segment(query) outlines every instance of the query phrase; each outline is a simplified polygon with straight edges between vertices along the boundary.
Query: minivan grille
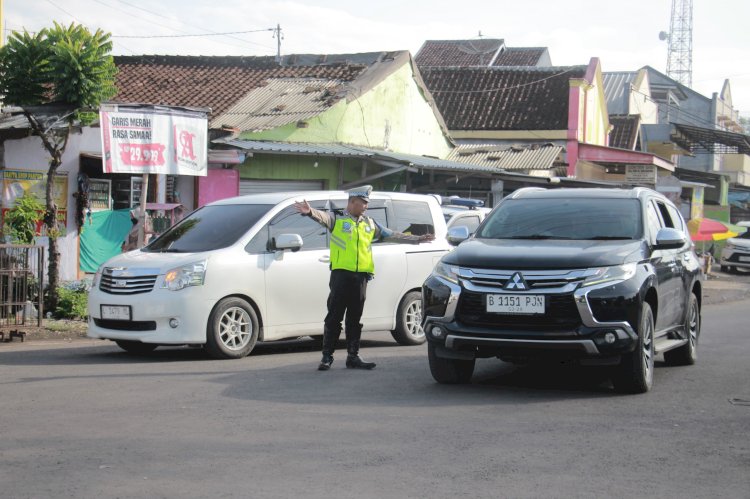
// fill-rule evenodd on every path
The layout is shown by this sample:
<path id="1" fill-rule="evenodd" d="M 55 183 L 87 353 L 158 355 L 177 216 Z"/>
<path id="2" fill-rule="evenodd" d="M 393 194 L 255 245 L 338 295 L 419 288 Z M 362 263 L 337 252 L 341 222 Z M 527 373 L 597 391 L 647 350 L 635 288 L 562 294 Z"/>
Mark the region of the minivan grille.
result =
<path id="1" fill-rule="evenodd" d="M 558 295 L 545 295 L 546 306 L 544 314 L 523 315 L 490 313 L 486 311 L 485 293 L 477 293 L 464 290 L 460 296 L 458 308 L 458 317 L 461 322 L 467 325 L 503 328 L 519 330 L 551 329 L 555 330 L 566 329 L 574 329 L 581 325 L 581 319 L 572 294 Z"/>
<path id="2" fill-rule="evenodd" d="M 147 293 L 153 290 L 158 275 L 128 276 L 118 276 L 108 275 L 106 272 L 102 274 L 99 289 L 105 293 L 121 295 L 129 295 Z"/>

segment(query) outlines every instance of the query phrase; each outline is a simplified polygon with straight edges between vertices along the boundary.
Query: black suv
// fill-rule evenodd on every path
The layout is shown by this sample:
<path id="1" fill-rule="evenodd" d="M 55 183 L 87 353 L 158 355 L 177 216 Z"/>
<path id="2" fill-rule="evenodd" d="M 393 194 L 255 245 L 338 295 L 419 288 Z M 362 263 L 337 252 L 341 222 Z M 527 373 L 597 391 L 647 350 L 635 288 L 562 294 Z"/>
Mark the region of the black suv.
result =
<path id="1" fill-rule="evenodd" d="M 449 241 L 460 245 L 442 258 L 423 285 L 423 326 L 427 335 L 430 373 L 439 383 L 465 383 L 471 379 L 476 358 L 497 357 L 505 361 L 524 363 L 537 360 L 574 361 L 612 366 L 612 381 L 617 390 L 629 393 L 647 392 L 653 384 L 654 355 L 663 353 L 666 364 L 694 364 L 700 328 L 702 271 L 682 215 L 666 197 L 652 190 L 640 187 L 631 189 L 520 189 L 502 200 L 470 239 L 464 227 L 449 232 Z"/>

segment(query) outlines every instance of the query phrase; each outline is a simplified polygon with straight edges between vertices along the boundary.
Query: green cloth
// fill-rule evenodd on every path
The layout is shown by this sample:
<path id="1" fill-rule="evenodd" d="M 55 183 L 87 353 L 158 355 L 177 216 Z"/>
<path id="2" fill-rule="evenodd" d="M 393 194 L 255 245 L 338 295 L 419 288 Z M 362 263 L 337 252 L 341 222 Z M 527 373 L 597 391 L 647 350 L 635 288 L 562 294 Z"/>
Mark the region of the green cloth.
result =
<path id="1" fill-rule="evenodd" d="M 97 271 L 99 266 L 110 258 L 121 253 L 121 247 L 132 226 L 129 208 L 121 210 L 107 210 L 92 212 L 91 217 L 86 217 L 80 237 L 80 269 L 85 272 L 92 273 Z"/>

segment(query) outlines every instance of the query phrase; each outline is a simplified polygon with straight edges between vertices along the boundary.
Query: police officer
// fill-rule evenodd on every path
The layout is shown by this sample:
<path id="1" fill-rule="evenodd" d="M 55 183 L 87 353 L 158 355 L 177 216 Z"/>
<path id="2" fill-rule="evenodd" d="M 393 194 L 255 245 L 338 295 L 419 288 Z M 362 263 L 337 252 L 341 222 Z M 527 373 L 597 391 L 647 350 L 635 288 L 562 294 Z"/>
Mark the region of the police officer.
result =
<path id="1" fill-rule="evenodd" d="M 341 216 L 313 209 L 305 200 L 295 203 L 295 208 L 301 215 L 310 217 L 330 230 L 330 262 L 331 272 L 329 284 L 330 291 L 327 303 L 328 311 L 324 321 L 324 331 L 322 357 L 318 370 L 329 370 L 333 362 L 333 353 L 342 328 L 342 321 L 346 314 L 345 333 L 347 344 L 346 368 L 373 369 L 377 364 L 364 361 L 359 355 L 359 349 L 362 325 L 360 321 L 365 301 L 367 283 L 373 276 L 375 271 L 371 245 L 374 241 L 384 241 L 417 244 L 434 240 L 434 234 L 425 234 L 420 236 L 408 235 L 393 231 L 380 225 L 371 218 L 364 215 L 367 208 L 372 187 L 368 185 L 348 190 L 349 197 L 346 210 Z"/>

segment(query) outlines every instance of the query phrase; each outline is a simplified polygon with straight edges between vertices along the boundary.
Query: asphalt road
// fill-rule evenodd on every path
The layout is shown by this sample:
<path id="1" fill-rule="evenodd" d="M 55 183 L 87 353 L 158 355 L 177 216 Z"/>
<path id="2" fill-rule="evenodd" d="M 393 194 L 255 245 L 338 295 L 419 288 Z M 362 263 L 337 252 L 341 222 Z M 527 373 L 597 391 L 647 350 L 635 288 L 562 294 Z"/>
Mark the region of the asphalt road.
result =
<path id="1" fill-rule="evenodd" d="M 519 369 L 499 361 L 481 360 L 471 386 L 436 385 L 429 374 L 425 347 L 397 347 L 386 332 L 366 340 L 362 356 L 379 363 L 372 372 L 345 370 L 341 353 L 329 373 L 314 370 L 320 356 L 309 341 L 260 346 L 250 358 L 234 361 L 207 360 L 198 349 L 159 349 L 149 358 L 133 358 L 111 344 L 95 341 L 0 343 L 0 494 L 3 498 L 216 497 L 334 498 L 563 497 L 750 498 L 750 331 L 745 301 L 706 306 L 698 365 L 678 368 L 657 367 L 653 392 L 629 397 L 614 393 L 600 369 Z"/>

